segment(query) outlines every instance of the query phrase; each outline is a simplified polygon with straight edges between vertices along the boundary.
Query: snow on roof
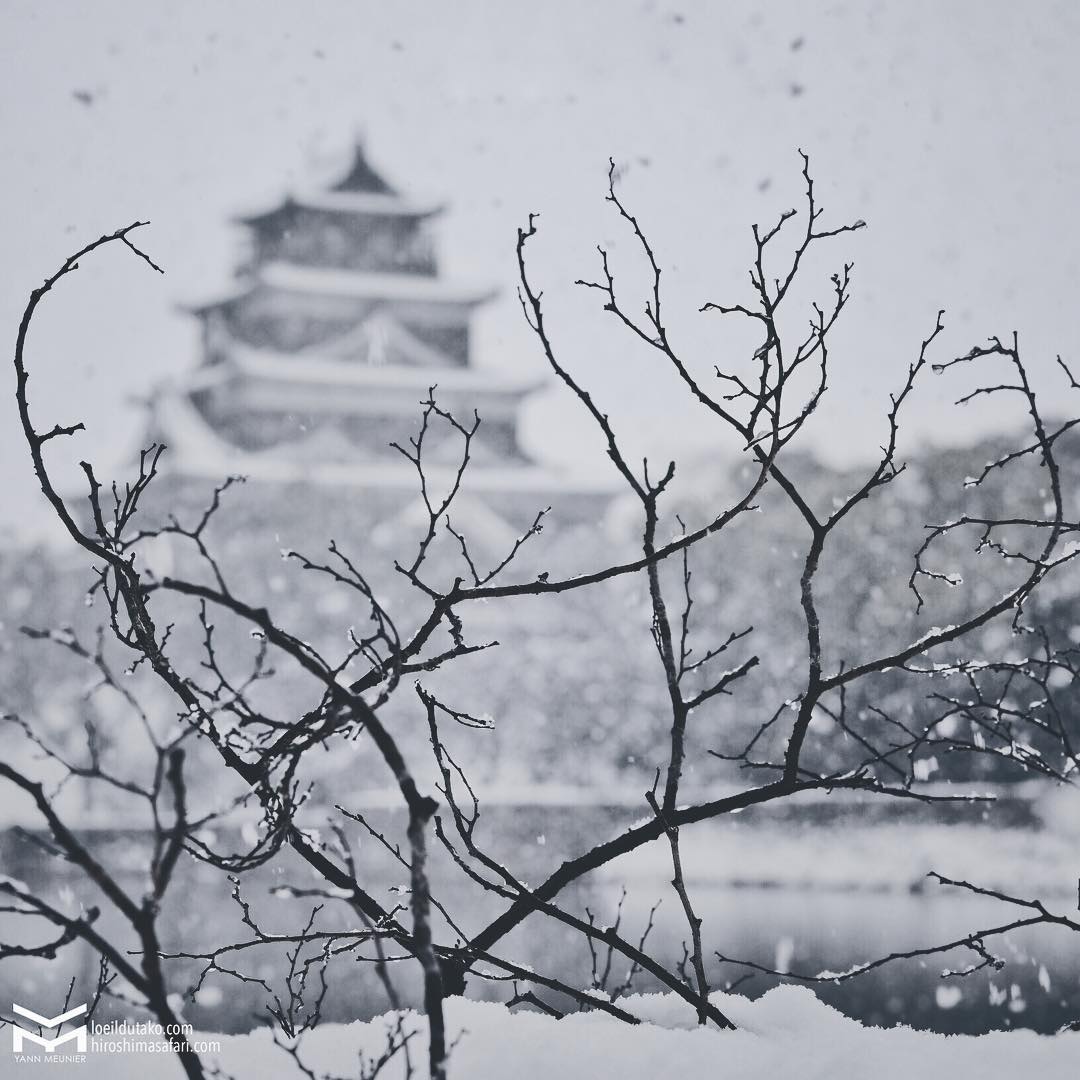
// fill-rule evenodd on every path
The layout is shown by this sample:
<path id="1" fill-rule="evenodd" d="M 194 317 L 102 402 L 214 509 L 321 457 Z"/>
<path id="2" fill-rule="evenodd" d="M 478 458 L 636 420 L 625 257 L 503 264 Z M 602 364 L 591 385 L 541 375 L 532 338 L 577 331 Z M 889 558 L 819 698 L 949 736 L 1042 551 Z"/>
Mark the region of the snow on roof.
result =
<path id="1" fill-rule="evenodd" d="M 388 195 L 366 192 L 340 191 L 307 191 L 296 194 L 295 199 L 297 205 L 313 209 L 372 215 L 427 217 L 440 213 L 444 208 L 443 204 L 419 202 L 396 195 Z"/>
<path id="2" fill-rule="evenodd" d="M 246 374 L 274 380 L 332 385 L 377 387 L 381 388 L 398 386 L 422 391 L 434 385 L 449 391 L 467 391 L 478 396 L 509 395 L 522 396 L 544 385 L 541 381 L 522 378 L 513 374 L 465 367 L 421 367 L 397 364 L 372 365 L 310 355 L 299 358 L 237 343 L 228 350 L 232 366 Z"/>
<path id="3" fill-rule="evenodd" d="M 233 473 L 271 482 L 387 489 L 416 487 L 416 469 L 406 461 L 326 463 L 318 464 L 288 458 L 288 448 L 259 452 L 245 451 L 222 440 L 205 421 L 184 393 L 164 392 L 155 400 L 156 422 L 162 440 L 171 448 L 167 462 L 172 471 L 218 480 Z M 510 492 L 604 496 L 613 492 L 617 485 L 578 480 L 537 464 L 496 468 L 481 466 L 469 470 L 466 487 L 473 492 Z M 428 474 L 433 486 L 451 482 L 457 470 L 452 466 L 432 466 Z"/>
<path id="4" fill-rule="evenodd" d="M 230 448 L 228 458 L 215 461 L 173 460 L 173 467 L 185 472 L 216 478 L 238 472 L 252 479 L 273 482 L 364 489 L 416 489 L 416 471 L 409 463 L 373 462 L 312 464 L 308 462 L 292 461 L 279 455 L 242 453 Z M 541 466 L 523 466 L 515 468 L 471 468 L 467 482 L 468 490 L 477 493 L 528 493 L 544 497 L 575 494 L 601 496 L 609 494 L 612 488 L 593 483 L 580 483 Z M 433 487 L 445 486 L 452 481 L 457 469 L 433 466 L 425 471 Z"/>
<path id="5" fill-rule="evenodd" d="M 480 288 L 455 286 L 435 277 L 424 275 L 364 272 L 312 267 L 278 261 L 266 264 L 259 271 L 259 279 L 269 287 L 294 292 L 411 301 L 476 305 L 492 297 L 495 293 Z"/>
<path id="6" fill-rule="evenodd" d="M 420 218 L 432 216 L 441 212 L 445 206 L 437 203 L 418 202 L 397 195 L 370 192 L 306 190 L 287 196 L 262 210 L 233 216 L 232 221 L 254 227 L 265 224 L 270 224 L 300 208 L 359 215 Z"/>

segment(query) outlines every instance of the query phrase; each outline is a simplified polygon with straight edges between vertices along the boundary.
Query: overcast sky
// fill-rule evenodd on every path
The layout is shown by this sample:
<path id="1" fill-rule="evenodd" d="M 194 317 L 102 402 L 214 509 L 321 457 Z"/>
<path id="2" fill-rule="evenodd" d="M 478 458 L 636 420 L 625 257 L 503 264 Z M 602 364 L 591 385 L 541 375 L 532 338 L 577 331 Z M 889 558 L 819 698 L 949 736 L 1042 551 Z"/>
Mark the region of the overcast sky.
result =
<path id="1" fill-rule="evenodd" d="M 798 203 L 800 146 L 809 153 L 831 220 L 864 218 L 870 229 L 839 241 L 807 268 L 819 298 L 828 296 L 828 274 L 846 259 L 856 262 L 852 304 L 836 343 L 833 403 L 810 432 L 816 449 L 836 461 L 864 459 L 880 441 L 882 409 L 941 306 L 948 312 L 940 357 L 1016 327 L 1059 412 L 1069 406 L 1050 377 L 1054 352 L 1080 357 L 1076 296 L 1080 282 L 1078 49 L 1080 8 L 1070 3 L 960 2 L 807 3 L 657 2 L 281 3 L 5 2 L 0 19 L 4 177 L 1 318 L 11 342 L 27 292 L 82 242 L 139 217 L 152 220 L 142 242 L 168 272 L 162 279 L 119 251 L 96 259 L 43 312 L 30 354 L 34 405 L 43 426 L 85 418 L 90 429 L 78 448 L 114 470 L 139 430 L 138 398 L 196 362 L 194 327 L 178 307 L 228 286 L 239 238 L 228 215 L 265 207 L 287 190 L 330 176 L 362 136 L 374 161 L 404 190 L 450 204 L 438 230 L 445 273 L 501 290 L 479 321 L 476 362 L 537 372 L 540 360 L 514 301 L 513 234 L 530 210 L 541 212 L 535 274 L 547 291 L 555 343 L 638 446 L 657 454 L 730 452 L 656 359 L 636 349 L 573 279 L 595 271 L 595 243 L 609 245 L 630 290 L 634 251 L 602 198 L 609 154 L 624 172 L 623 189 L 667 268 L 672 337 L 701 371 L 736 347 L 714 318 L 695 314 L 703 300 L 745 300 L 751 225 Z M 570 401 L 553 390 L 527 407 L 527 442 L 537 456 L 582 466 L 596 457 L 596 442 Z M 911 439 L 955 440 L 1013 422 L 994 405 L 958 415 L 943 406 L 957 386 L 936 379 L 914 403 Z M 30 527 L 44 520 L 16 428 L 9 369 L 0 442 L 7 522 Z"/>

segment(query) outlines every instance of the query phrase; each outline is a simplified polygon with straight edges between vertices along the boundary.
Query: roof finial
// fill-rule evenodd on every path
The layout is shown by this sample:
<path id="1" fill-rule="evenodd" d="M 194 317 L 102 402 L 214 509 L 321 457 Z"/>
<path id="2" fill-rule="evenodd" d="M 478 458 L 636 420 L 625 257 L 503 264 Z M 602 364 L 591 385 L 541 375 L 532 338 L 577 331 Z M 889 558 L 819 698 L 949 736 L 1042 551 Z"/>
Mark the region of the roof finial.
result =
<path id="1" fill-rule="evenodd" d="M 332 186 L 332 190 L 343 192 L 360 192 L 380 194 L 397 195 L 396 190 L 372 168 L 367 159 L 364 149 L 364 142 L 362 136 L 356 139 L 352 163 L 347 172 L 337 183 Z"/>

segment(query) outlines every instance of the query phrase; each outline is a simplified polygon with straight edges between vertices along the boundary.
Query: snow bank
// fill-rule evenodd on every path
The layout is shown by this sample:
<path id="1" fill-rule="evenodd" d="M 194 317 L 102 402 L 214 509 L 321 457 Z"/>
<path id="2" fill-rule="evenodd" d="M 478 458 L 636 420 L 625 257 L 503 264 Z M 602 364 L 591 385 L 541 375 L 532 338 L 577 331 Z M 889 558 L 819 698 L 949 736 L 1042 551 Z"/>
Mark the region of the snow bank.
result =
<path id="1" fill-rule="evenodd" d="M 796 1075 L 802 1080 L 910 1080 L 913 1074 L 921 1080 L 1015 1080 L 1032 1075 L 1044 1080 L 1074 1080 L 1080 1051 L 1080 1033 L 1048 1037 L 1022 1031 L 977 1036 L 945 1036 L 903 1028 L 866 1028 L 824 1005 L 806 988 L 783 986 L 754 1001 L 718 993 L 713 1000 L 740 1028 L 734 1032 L 697 1028 L 683 1001 L 668 995 L 630 997 L 623 1004 L 646 1022 L 633 1028 L 600 1013 L 571 1015 L 560 1021 L 536 1013 L 507 1011 L 502 1005 L 456 999 L 446 1002 L 450 1035 L 460 1037 L 451 1060 L 450 1080 L 657 1080 L 751 1080 Z M 304 1039 L 302 1056 L 306 1066 L 320 1073 L 358 1076 L 358 1054 L 377 1055 L 383 1049 L 391 1018 L 385 1017 L 366 1023 L 321 1026 Z M 222 1050 L 214 1059 L 234 1080 L 284 1080 L 301 1075 L 265 1029 L 243 1036 L 221 1036 Z M 164 1055 L 93 1055 L 73 1069 L 86 1080 L 146 1080 L 182 1080 L 178 1063 Z M 409 1013 L 405 1022 L 419 1031 L 411 1045 L 414 1062 L 424 1063 L 423 1018 Z M 9 1050 L 0 1057 L 0 1077 L 24 1075 L 28 1066 L 16 1064 Z M 404 1073 L 399 1065 L 379 1073 L 386 1080 L 399 1080 Z"/>

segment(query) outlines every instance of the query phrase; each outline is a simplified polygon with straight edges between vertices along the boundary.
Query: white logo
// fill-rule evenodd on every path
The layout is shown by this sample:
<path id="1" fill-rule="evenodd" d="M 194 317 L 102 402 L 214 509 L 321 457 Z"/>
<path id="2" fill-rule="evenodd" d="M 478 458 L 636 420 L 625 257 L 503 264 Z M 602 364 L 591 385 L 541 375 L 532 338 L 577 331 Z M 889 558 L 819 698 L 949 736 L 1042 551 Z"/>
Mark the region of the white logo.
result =
<path id="1" fill-rule="evenodd" d="M 17 1024 L 12 1024 L 13 1053 L 22 1053 L 24 1040 L 42 1047 L 46 1053 L 51 1054 L 60 1046 L 74 1040 L 76 1044 L 76 1051 L 84 1054 L 87 1050 L 87 1028 L 84 1022 L 82 1026 L 50 1039 L 28 1031 Z M 87 1012 L 87 1005 L 83 1003 L 77 1007 L 54 1017 L 44 1017 L 17 1004 L 13 1004 L 13 1013 L 38 1025 L 43 1030 L 55 1030 L 68 1021 Z"/>

